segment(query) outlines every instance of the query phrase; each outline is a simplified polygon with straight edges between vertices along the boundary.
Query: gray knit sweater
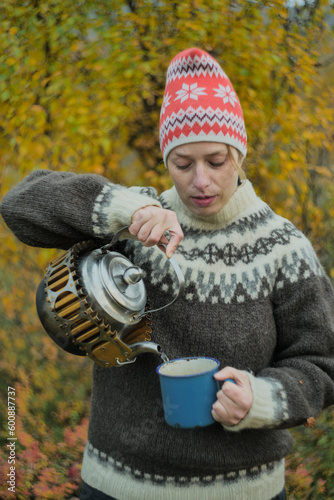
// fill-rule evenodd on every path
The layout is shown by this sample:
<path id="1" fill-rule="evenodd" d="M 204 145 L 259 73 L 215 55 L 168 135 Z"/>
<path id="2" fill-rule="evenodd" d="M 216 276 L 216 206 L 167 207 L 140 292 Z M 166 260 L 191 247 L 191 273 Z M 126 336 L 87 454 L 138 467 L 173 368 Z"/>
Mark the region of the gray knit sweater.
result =
<path id="1" fill-rule="evenodd" d="M 67 249 L 75 243 L 91 237 L 106 242 L 119 228 L 130 224 L 133 211 L 150 203 L 175 210 L 185 235 L 175 254 L 185 277 L 185 292 L 171 307 L 154 314 L 152 321 L 152 340 L 160 344 L 169 358 L 203 355 L 219 359 L 221 366 L 228 365 L 247 371 L 250 377 L 254 400 L 251 410 L 237 426 L 225 427 L 217 423 L 202 429 L 175 429 L 168 426 L 163 417 L 159 383 L 155 370 L 160 360 L 149 354 L 139 356 L 134 364 L 111 369 L 94 366 L 93 387 L 88 441 L 81 474 L 88 484 L 122 500 L 144 499 L 202 500 L 206 499 L 269 500 L 281 490 L 284 484 L 284 458 L 292 449 L 292 439 L 287 428 L 302 424 L 308 417 L 317 417 L 323 409 L 334 403 L 334 293 L 309 241 L 287 220 L 275 214 L 255 193 L 249 181 L 244 181 L 218 215 L 203 219 L 193 216 L 182 203 L 173 187 L 158 197 L 154 189 L 126 188 L 114 185 L 101 176 L 35 171 L 3 198 L 0 208 L 5 221 L 20 240 L 29 245 Z M 177 289 L 173 273 L 158 247 L 145 248 L 136 240 L 130 239 L 123 243 L 123 252 L 146 272 L 145 284 L 151 308 L 168 303 Z"/>

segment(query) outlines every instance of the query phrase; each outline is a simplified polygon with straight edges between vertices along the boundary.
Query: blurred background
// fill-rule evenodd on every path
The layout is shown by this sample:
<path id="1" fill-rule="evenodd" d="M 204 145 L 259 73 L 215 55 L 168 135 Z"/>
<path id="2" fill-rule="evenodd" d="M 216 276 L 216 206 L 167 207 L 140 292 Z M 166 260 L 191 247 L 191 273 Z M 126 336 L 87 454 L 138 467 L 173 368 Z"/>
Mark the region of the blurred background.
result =
<path id="1" fill-rule="evenodd" d="M 0 12 L 0 198 L 26 175 L 36 169 L 64 170 L 79 173 L 95 172 L 124 185 L 154 185 L 160 192 L 172 185 L 163 164 L 159 148 L 158 125 L 168 63 L 180 51 L 195 45 L 204 49 L 217 59 L 231 80 L 242 104 L 248 137 L 247 174 L 259 195 L 277 212 L 291 220 L 310 238 L 327 273 L 334 282 L 334 37 L 334 6 L 330 0 L 287 1 L 226 0 L 98 0 L 2 0 Z M 0 220 L 0 416 L 0 486 L 2 499 L 76 499 L 80 479 L 81 460 L 86 439 L 90 397 L 92 361 L 65 353 L 54 344 L 40 326 L 35 309 L 36 289 L 50 260 L 59 253 L 55 250 L 33 249 L 18 242 Z M 295 447 L 287 462 L 287 485 L 290 499 L 334 499 L 334 413 L 332 407 L 308 427 L 294 428 Z M 15 389 L 16 409 L 16 493 L 8 492 L 7 403 L 9 386 Z"/>

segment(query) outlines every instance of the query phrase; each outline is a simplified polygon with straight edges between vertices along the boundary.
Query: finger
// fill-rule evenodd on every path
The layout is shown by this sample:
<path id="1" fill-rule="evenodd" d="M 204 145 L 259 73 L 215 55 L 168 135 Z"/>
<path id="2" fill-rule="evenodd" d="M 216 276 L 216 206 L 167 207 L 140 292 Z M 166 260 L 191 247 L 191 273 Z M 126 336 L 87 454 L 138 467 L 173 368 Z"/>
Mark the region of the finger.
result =
<path id="1" fill-rule="evenodd" d="M 219 397 L 219 400 L 216 401 L 212 407 L 216 414 L 219 420 L 226 425 L 234 425 L 244 418 L 248 411 L 248 407 L 244 407 L 242 404 L 237 404 L 231 400 L 225 397 Z"/>
<path id="2" fill-rule="evenodd" d="M 129 232 L 140 240 L 144 246 L 152 246 L 160 243 L 161 242 L 166 243 L 167 247 L 165 252 L 168 258 L 172 256 L 183 237 L 183 233 L 176 216 L 175 212 L 157 207 L 153 206 L 148 206 L 137 210 L 132 217 L 132 223 L 129 228 Z M 170 235 L 170 239 L 168 242 L 165 238 L 166 231 L 168 231 Z"/>
<path id="3" fill-rule="evenodd" d="M 162 245 L 168 247 L 169 241 L 165 235 L 166 231 L 165 228 L 164 223 L 159 220 L 155 221 L 149 221 L 147 225 L 143 227 L 143 231 L 147 231 L 146 233 L 145 246 Z M 141 236 L 141 231 L 138 235 Z M 153 225 L 150 227 L 150 223 Z"/>
<path id="4" fill-rule="evenodd" d="M 138 210 L 133 214 L 131 223 L 128 229 L 131 235 L 136 236 L 141 227 L 143 223 L 142 218 L 140 214 L 140 211 Z"/>
<path id="5" fill-rule="evenodd" d="M 158 243 L 162 238 L 166 229 L 166 219 L 167 211 L 155 206 L 148 206 L 137 210 L 132 217 L 132 222 L 129 228 L 129 232 L 133 235 L 137 236 L 138 239 L 147 246 L 152 246 Z"/>
<path id="6" fill-rule="evenodd" d="M 142 226 L 150 222 L 154 221 L 157 211 L 155 210 L 159 207 L 151 206 L 147 206 L 139 209 L 134 212 L 132 216 L 131 223 L 129 227 L 129 231 L 131 235 L 137 236 L 138 232 L 141 230 Z"/>
<path id="7" fill-rule="evenodd" d="M 223 406 L 217 402 L 215 402 L 212 407 L 212 411 L 211 411 L 213 418 L 217 421 L 222 422 L 226 422 L 229 418 L 229 416 L 224 406 Z"/>
<path id="8" fill-rule="evenodd" d="M 217 401 L 222 405 L 227 408 L 228 407 L 234 407 L 238 405 L 239 404 L 240 394 L 240 390 L 238 387 L 235 391 L 232 387 L 231 391 L 228 387 L 222 387 L 222 389 L 217 392 Z"/>
<path id="9" fill-rule="evenodd" d="M 175 251 L 177 247 L 183 238 L 183 233 L 180 227 L 178 231 L 179 232 L 169 229 L 170 240 L 165 237 L 166 229 L 165 221 L 159 221 L 158 219 L 154 225 L 155 220 L 150 220 L 141 227 L 137 234 L 137 238 L 146 246 L 160 245 L 158 243 L 166 244 L 166 249 L 163 250 L 168 258 L 171 258 Z"/>
<path id="10" fill-rule="evenodd" d="M 225 424 L 226 422 L 226 418 L 216 411 L 217 410 L 213 408 L 211 412 L 212 416 L 213 417 L 215 421 Z"/>
<path id="11" fill-rule="evenodd" d="M 217 401 L 226 408 L 231 415 L 241 418 L 247 413 L 252 405 L 253 399 L 252 393 L 243 387 L 231 384 L 225 386 L 225 383 L 221 390 L 217 394 Z"/>
<path id="12" fill-rule="evenodd" d="M 219 381 L 230 379 L 235 381 L 239 380 L 239 376 L 240 372 L 236 369 L 229 366 L 226 367 L 214 374 L 214 378 Z"/>
<path id="13" fill-rule="evenodd" d="M 170 231 L 171 237 L 168 243 L 166 250 L 166 254 L 167 258 L 171 258 L 175 252 L 176 249 L 183 238 L 183 233 L 181 230 L 179 233 L 173 232 Z"/>
<path id="14" fill-rule="evenodd" d="M 223 425 L 230 426 L 237 425 L 245 416 L 247 412 L 243 411 L 242 410 L 237 408 L 233 413 L 233 411 L 229 412 L 225 408 L 221 407 L 219 409 L 218 405 L 217 407 L 212 409 L 212 415 L 215 420 L 223 424 Z"/>
<path id="15" fill-rule="evenodd" d="M 233 425 L 237 423 L 237 419 L 233 414 L 233 410 L 227 406 L 221 405 L 218 401 L 213 404 L 212 411 L 213 418 L 217 421 L 226 425 Z"/>
<path id="16" fill-rule="evenodd" d="M 141 241 L 143 245 L 148 247 L 153 246 L 159 243 L 163 237 L 164 229 L 160 221 L 156 218 L 153 217 L 143 222 L 137 233 L 137 238 Z"/>

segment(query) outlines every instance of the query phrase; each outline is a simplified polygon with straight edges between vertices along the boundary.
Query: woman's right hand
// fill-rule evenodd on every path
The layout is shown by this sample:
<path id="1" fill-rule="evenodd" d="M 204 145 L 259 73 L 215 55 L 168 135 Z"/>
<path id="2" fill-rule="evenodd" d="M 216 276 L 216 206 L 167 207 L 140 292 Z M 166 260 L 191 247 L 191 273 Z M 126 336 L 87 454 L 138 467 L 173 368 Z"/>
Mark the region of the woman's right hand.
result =
<path id="1" fill-rule="evenodd" d="M 167 257 L 171 258 L 180 242 L 183 238 L 183 232 L 179 223 L 175 212 L 152 205 L 138 209 L 132 216 L 132 222 L 129 228 L 130 234 L 137 237 L 143 244 L 143 245 L 148 247 L 157 245 L 165 252 Z M 170 237 L 169 241 L 165 235 L 168 230 Z M 159 246 L 159 244 L 163 244 L 167 247 Z"/>

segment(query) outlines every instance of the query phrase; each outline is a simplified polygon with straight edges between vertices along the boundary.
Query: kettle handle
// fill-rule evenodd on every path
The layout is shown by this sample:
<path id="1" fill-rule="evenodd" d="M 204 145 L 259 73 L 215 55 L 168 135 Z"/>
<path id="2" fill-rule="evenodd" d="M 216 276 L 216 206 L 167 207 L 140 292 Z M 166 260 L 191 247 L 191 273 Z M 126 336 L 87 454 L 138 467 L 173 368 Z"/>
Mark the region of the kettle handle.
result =
<path id="1" fill-rule="evenodd" d="M 143 312 L 145 313 L 135 315 L 134 318 L 136 320 L 140 319 L 150 313 L 156 312 L 168 307 L 174 303 L 184 290 L 185 282 L 183 274 L 178 264 L 173 256 L 168 260 L 172 266 L 178 280 L 178 291 L 176 295 L 171 302 L 161 307 L 154 309 Z M 119 240 L 120 236 L 124 230 L 128 229 L 128 226 L 124 226 L 116 233 L 114 235 L 111 242 L 101 248 L 102 253 L 103 252 L 108 250 Z M 166 245 L 161 243 L 160 245 L 166 247 Z"/>

